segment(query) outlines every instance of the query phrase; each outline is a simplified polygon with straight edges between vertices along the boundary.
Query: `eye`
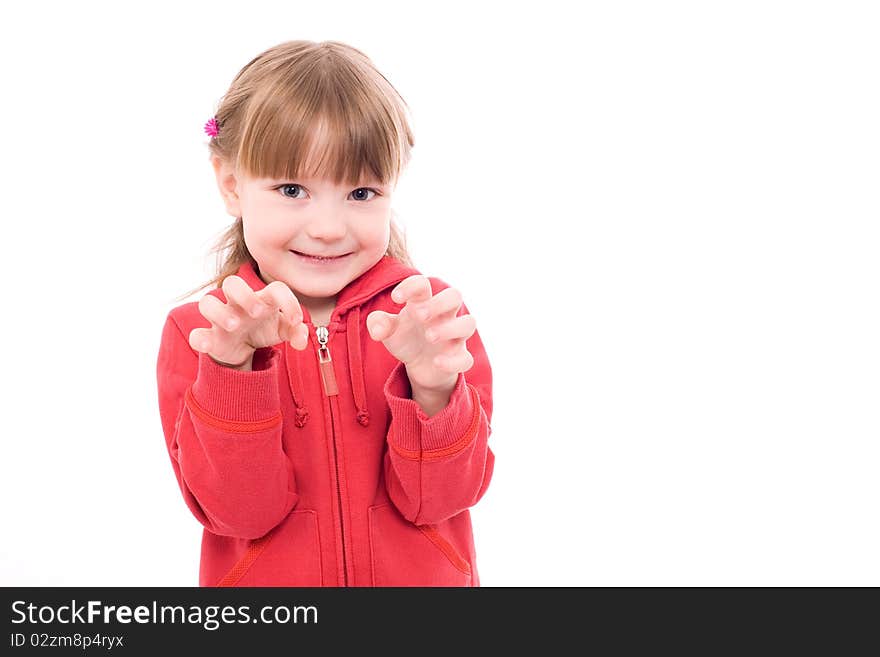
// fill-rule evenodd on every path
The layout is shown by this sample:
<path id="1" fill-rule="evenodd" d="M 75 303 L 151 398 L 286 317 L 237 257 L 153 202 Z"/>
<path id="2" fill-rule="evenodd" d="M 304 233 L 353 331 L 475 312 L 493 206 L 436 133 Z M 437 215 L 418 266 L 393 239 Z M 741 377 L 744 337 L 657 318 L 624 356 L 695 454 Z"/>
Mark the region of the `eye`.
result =
<path id="1" fill-rule="evenodd" d="M 351 193 L 355 200 L 362 201 L 367 201 L 380 194 L 378 191 L 372 188 L 363 187 L 353 190 Z M 300 184 L 284 184 L 275 188 L 282 191 L 281 192 L 284 197 L 293 199 L 300 198 L 298 192 L 304 189 Z M 291 189 L 296 190 L 291 193 L 288 193 L 284 190 L 289 190 Z M 372 197 L 364 195 L 370 193 L 374 194 Z"/>
<path id="2" fill-rule="evenodd" d="M 374 196 L 378 195 L 377 191 L 371 188 L 358 188 L 352 192 L 352 195 L 355 195 L 356 200 L 371 200 L 368 198 L 364 198 L 360 195 L 358 195 L 358 192 L 373 193 Z"/>
<path id="3" fill-rule="evenodd" d="M 296 190 L 302 190 L 301 186 L 296 184 L 284 184 L 275 189 L 282 189 L 282 195 L 288 198 L 297 198 L 298 196 L 295 192 L 293 196 L 286 194 L 284 190 L 292 188 Z"/>

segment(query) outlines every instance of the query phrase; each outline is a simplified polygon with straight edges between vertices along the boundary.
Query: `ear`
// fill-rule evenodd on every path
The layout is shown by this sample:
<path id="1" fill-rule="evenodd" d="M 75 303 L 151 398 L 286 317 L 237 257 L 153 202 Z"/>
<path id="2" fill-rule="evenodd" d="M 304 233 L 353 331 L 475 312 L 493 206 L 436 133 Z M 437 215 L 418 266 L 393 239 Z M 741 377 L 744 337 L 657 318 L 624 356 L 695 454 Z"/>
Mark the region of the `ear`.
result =
<path id="1" fill-rule="evenodd" d="M 236 218 L 241 217 L 241 207 L 238 192 L 238 182 L 233 169 L 230 165 L 217 156 L 212 156 L 211 162 L 214 169 L 218 187 L 227 210 L 228 214 Z"/>

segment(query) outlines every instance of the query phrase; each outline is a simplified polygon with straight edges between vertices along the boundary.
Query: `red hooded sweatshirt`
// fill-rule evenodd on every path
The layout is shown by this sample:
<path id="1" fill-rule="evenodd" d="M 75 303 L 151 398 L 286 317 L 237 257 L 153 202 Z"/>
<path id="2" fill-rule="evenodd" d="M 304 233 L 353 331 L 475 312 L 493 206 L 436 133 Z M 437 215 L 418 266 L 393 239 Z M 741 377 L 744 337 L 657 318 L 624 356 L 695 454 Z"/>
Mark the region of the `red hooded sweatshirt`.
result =
<path id="1" fill-rule="evenodd" d="M 493 473 L 494 456 L 488 445 L 492 407 L 490 362 L 477 332 L 466 343 L 475 365 L 459 376 L 447 407 L 428 419 L 412 397 L 405 369 L 366 329 L 365 318 L 375 309 L 397 314 L 404 306 L 391 300 L 391 290 L 403 279 L 418 272 L 387 256 L 341 291 L 327 327 L 326 350 L 321 357 L 315 328 L 305 307 L 302 314 L 309 329 L 309 347 L 298 352 L 287 342 L 256 350 L 250 373 L 224 367 L 190 347 L 188 339 L 193 328 L 211 326 L 192 301 L 171 310 L 164 325 L 157 363 L 158 397 L 161 419 L 172 466 L 188 508 L 203 526 L 199 586 L 479 586 L 469 508 L 483 496 Z M 256 291 L 266 286 L 249 263 L 236 273 Z M 449 286 L 440 280 L 429 278 L 434 294 Z M 227 302 L 221 287 L 207 292 Z"/>

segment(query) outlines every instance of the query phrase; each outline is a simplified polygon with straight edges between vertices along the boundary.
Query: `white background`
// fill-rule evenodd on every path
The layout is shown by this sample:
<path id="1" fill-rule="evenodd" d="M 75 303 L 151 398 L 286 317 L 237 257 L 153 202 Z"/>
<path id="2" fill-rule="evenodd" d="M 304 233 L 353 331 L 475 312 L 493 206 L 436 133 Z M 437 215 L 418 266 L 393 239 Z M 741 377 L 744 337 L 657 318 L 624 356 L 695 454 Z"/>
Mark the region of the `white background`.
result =
<path id="1" fill-rule="evenodd" d="M 880 585 L 878 275 L 878 175 L 880 171 L 880 21 L 869 2 L 442 2 L 214 2 L 4 4 L 0 14 L 3 282 L 2 354 L 4 373 L 1 475 L 0 585 L 197 585 L 200 527 L 185 506 L 173 474 L 159 420 L 155 368 L 161 328 L 175 297 L 207 279 L 214 265 L 207 248 L 229 223 L 214 184 L 203 126 L 239 68 L 267 47 L 289 39 L 343 40 L 368 53 L 412 109 L 417 147 L 394 203 L 419 269 L 461 289 L 487 347 L 496 380 L 492 446 L 497 459 L 493 484 L 473 512 L 479 569 L 484 586 Z"/>

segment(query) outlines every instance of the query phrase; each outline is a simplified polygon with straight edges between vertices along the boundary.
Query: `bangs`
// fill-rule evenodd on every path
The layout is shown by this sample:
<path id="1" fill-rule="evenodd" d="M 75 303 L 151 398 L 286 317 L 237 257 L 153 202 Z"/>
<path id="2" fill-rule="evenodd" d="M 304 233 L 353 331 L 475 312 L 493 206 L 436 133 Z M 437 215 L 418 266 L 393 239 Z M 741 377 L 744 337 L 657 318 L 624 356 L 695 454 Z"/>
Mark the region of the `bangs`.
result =
<path id="1" fill-rule="evenodd" d="M 364 89 L 364 80 L 355 70 L 345 67 L 323 70 L 319 62 L 303 74 L 282 84 L 270 82 L 252 98 L 246 113 L 237 166 L 254 177 L 293 180 L 308 177 L 331 180 L 337 185 L 356 185 L 366 180 L 374 180 L 387 185 L 397 178 L 406 165 L 412 138 L 406 125 L 397 114 L 393 103 L 385 95 L 389 90 Z"/>

